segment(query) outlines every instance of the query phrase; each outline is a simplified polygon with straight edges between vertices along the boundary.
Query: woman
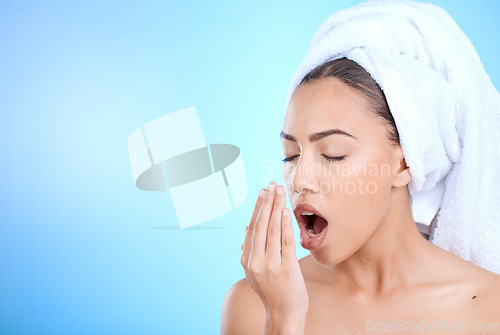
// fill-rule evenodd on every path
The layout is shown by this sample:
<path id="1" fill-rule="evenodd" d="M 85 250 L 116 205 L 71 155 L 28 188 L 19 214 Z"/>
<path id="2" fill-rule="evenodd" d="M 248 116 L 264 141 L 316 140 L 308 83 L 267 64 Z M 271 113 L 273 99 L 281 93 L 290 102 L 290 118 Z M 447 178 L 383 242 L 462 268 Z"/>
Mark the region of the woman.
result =
<path id="1" fill-rule="evenodd" d="M 302 246 L 310 250 L 312 254 L 300 260 L 296 258 L 290 210 L 285 208 L 285 187 L 272 183 L 259 195 L 245 236 L 241 261 L 247 276 L 229 290 L 224 303 L 222 319 L 222 334 L 347 334 L 374 333 L 500 333 L 500 276 L 431 243 L 417 229 L 411 191 L 417 194 L 421 186 L 434 182 L 439 191 L 439 181 L 446 179 L 446 186 L 435 230 L 429 235 L 445 235 L 442 228 L 448 221 L 447 211 L 454 207 L 448 205 L 460 189 L 452 177 L 459 175 L 462 162 L 469 152 L 469 139 L 460 133 L 461 125 L 458 121 L 450 126 L 450 119 L 443 117 L 434 132 L 443 138 L 449 135 L 443 129 L 456 128 L 463 148 L 457 160 L 449 142 L 444 141 L 445 155 L 454 160 L 450 166 L 440 165 L 430 173 L 421 173 L 408 133 L 413 128 L 401 118 L 400 109 L 389 83 L 397 79 L 398 73 L 380 70 L 386 58 L 365 46 L 356 52 L 346 44 L 346 57 L 335 51 L 335 56 L 314 57 L 309 55 L 326 48 L 316 48 L 328 27 L 322 25 L 314 39 L 305 60 L 297 72 L 298 84 L 292 84 L 281 137 L 285 156 L 284 176 L 294 215 L 299 225 Z M 363 13 L 356 25 L 368 20 L 363 16 L 371 7 L 362 5 L 351 11 Z M 448 93 L 439 91 L 440 99 L 421 102 L 444 108 L 440 103 Z M 317 66 L 306 72 L 302 70 L 313 63 L 310 59 L 316 59 Z M 466 218 L 471 209 L 465 202 L 463 213 Z M 343 17 L 338 15 L 332 19 L 338 26 Z M 392 65 L 400 61 L 399 56 L 391 56 Z M 433 88 L 439 90 L 446 86 L 441 81 Z M 460 222 L 461 218 L 456 217 L 449 222 Z M 411 109 L 411 100 L 407 104 L 405 109 Z M 404 95 L 404 86 L 397 89 Z M 365 27 L 361 34 L 369 35 Z M 421 108 L 422 118 L 427 109 Z M 425 91 L 417 85 L 414 90 Z M 371 21 L 368 27 L 375 27 Z"/>

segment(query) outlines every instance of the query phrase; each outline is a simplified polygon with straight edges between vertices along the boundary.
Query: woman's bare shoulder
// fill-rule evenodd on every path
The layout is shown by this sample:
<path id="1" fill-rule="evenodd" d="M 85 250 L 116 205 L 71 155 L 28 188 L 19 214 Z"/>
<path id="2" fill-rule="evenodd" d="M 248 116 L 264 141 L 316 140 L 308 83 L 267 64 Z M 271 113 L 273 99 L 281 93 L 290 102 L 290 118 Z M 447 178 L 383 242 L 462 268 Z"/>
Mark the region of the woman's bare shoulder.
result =
<path id="1" fill-rule="evenodd" d="M 250 334 L 263 334 L 265 325 L 265 309 L 260 299 L 248 282 L 245 277 L 234 284 L 228 291 L 225 297 L 222 309 L 221 328 L 221 334 L 233 334 L 237 335 Z"/>
<path id="2" fill-rule="evenodd" d="M 499 322 L 498 317 L 500 314 L 500 275 L 480 268 L 476 272 L 476 285 L 477 294 L 474 294 L 471 298 L 476 304 L 476 310 L 478 314 L 489 319 L 496 318 Z"/>
<path id="3" fill-rule="evenodd" d="M 457 287 L 466 294 L 466 298 L 470 301 L 468 313 L 472 318 L 479 319 L 489 319 L 494 318 L 498 319 L 498 315 L 500 315 L 500 275 L 485 269 L 461 258 L 455 255 L 453 260 L 448 263 L 452 266 L 442 268 L 449 278 L 455 278 L 455 282 L 458 283 Z"/>

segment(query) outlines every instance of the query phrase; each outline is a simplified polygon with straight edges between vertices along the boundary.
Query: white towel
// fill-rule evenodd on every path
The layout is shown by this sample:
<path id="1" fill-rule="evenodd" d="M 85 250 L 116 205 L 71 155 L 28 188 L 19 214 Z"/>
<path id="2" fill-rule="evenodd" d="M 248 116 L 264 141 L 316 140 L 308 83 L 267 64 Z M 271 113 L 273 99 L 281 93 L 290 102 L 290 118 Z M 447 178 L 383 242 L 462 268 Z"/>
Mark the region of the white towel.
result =
<path id="1" fill-rule="evenodd" d="M 413 177 L 408 188 L 413 197 L 412 211 L 415 222 L 428 226 L 436 215 L 436 227 L 431 233 L 430 242 L 488 270 L 500 273 L 500 96 L 486 73 L 472 44 L 455 22 L 443 9 L 433 5 L 406 1 L 367 1 L 335 13 L 320 26 L 290 84 L 286 105 L 297 86 L 307 73 L 326 61 L 346 57 L 358 63 L 368 71 L 383 90 L 398 130 L 406 162 Z"/>

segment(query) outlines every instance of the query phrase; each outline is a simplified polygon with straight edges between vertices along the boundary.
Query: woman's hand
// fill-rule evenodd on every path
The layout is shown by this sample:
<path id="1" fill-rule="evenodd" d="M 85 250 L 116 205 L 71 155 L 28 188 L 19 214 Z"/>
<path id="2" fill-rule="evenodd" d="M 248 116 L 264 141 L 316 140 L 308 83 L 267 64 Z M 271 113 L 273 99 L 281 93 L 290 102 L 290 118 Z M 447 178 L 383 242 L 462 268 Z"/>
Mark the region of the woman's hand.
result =
<path id="1" fill-rule="evenodd" d="M 304 330 L 305 320 L 309 302 L 304 279 L 296 255 L 290 209 L 285 208 L 286 200 L 286 189 L 271 182 L 267 190 L 262 189 L 257 200 L 245 237 L 242 249 L 241 263 L 245 270 L 247 280 L 251 286 L 260 297 L 266 309 L 266 334 L 277 333 L 285 331 L 289 334 L 303 334 Z"/>

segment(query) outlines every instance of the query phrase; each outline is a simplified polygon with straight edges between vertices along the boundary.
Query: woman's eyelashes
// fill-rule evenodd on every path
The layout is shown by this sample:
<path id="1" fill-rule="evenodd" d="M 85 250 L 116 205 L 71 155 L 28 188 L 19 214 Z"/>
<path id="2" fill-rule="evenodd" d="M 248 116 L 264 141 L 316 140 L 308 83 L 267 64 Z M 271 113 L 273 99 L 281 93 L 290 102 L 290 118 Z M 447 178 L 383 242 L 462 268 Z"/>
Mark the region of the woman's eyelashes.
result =
<path id="1" fill-rule="evenodd" d="M 339 161 L 343 160 L 346 156 L 335 157 L 331 157 L 324 155 L 322 156 L 328 161 Z"/>
<path id="2" fill-rule="evenodd" d="M 346 156 L 334 157 L 330 157 L 325 155 L 321 155 L 328 161 L 339 161 L 343 160 Z M 288 157 L 283 159 L 282 161 L 285 163 L 293 161 L 299 155 L 295 155 L 295 156 Z"/>

